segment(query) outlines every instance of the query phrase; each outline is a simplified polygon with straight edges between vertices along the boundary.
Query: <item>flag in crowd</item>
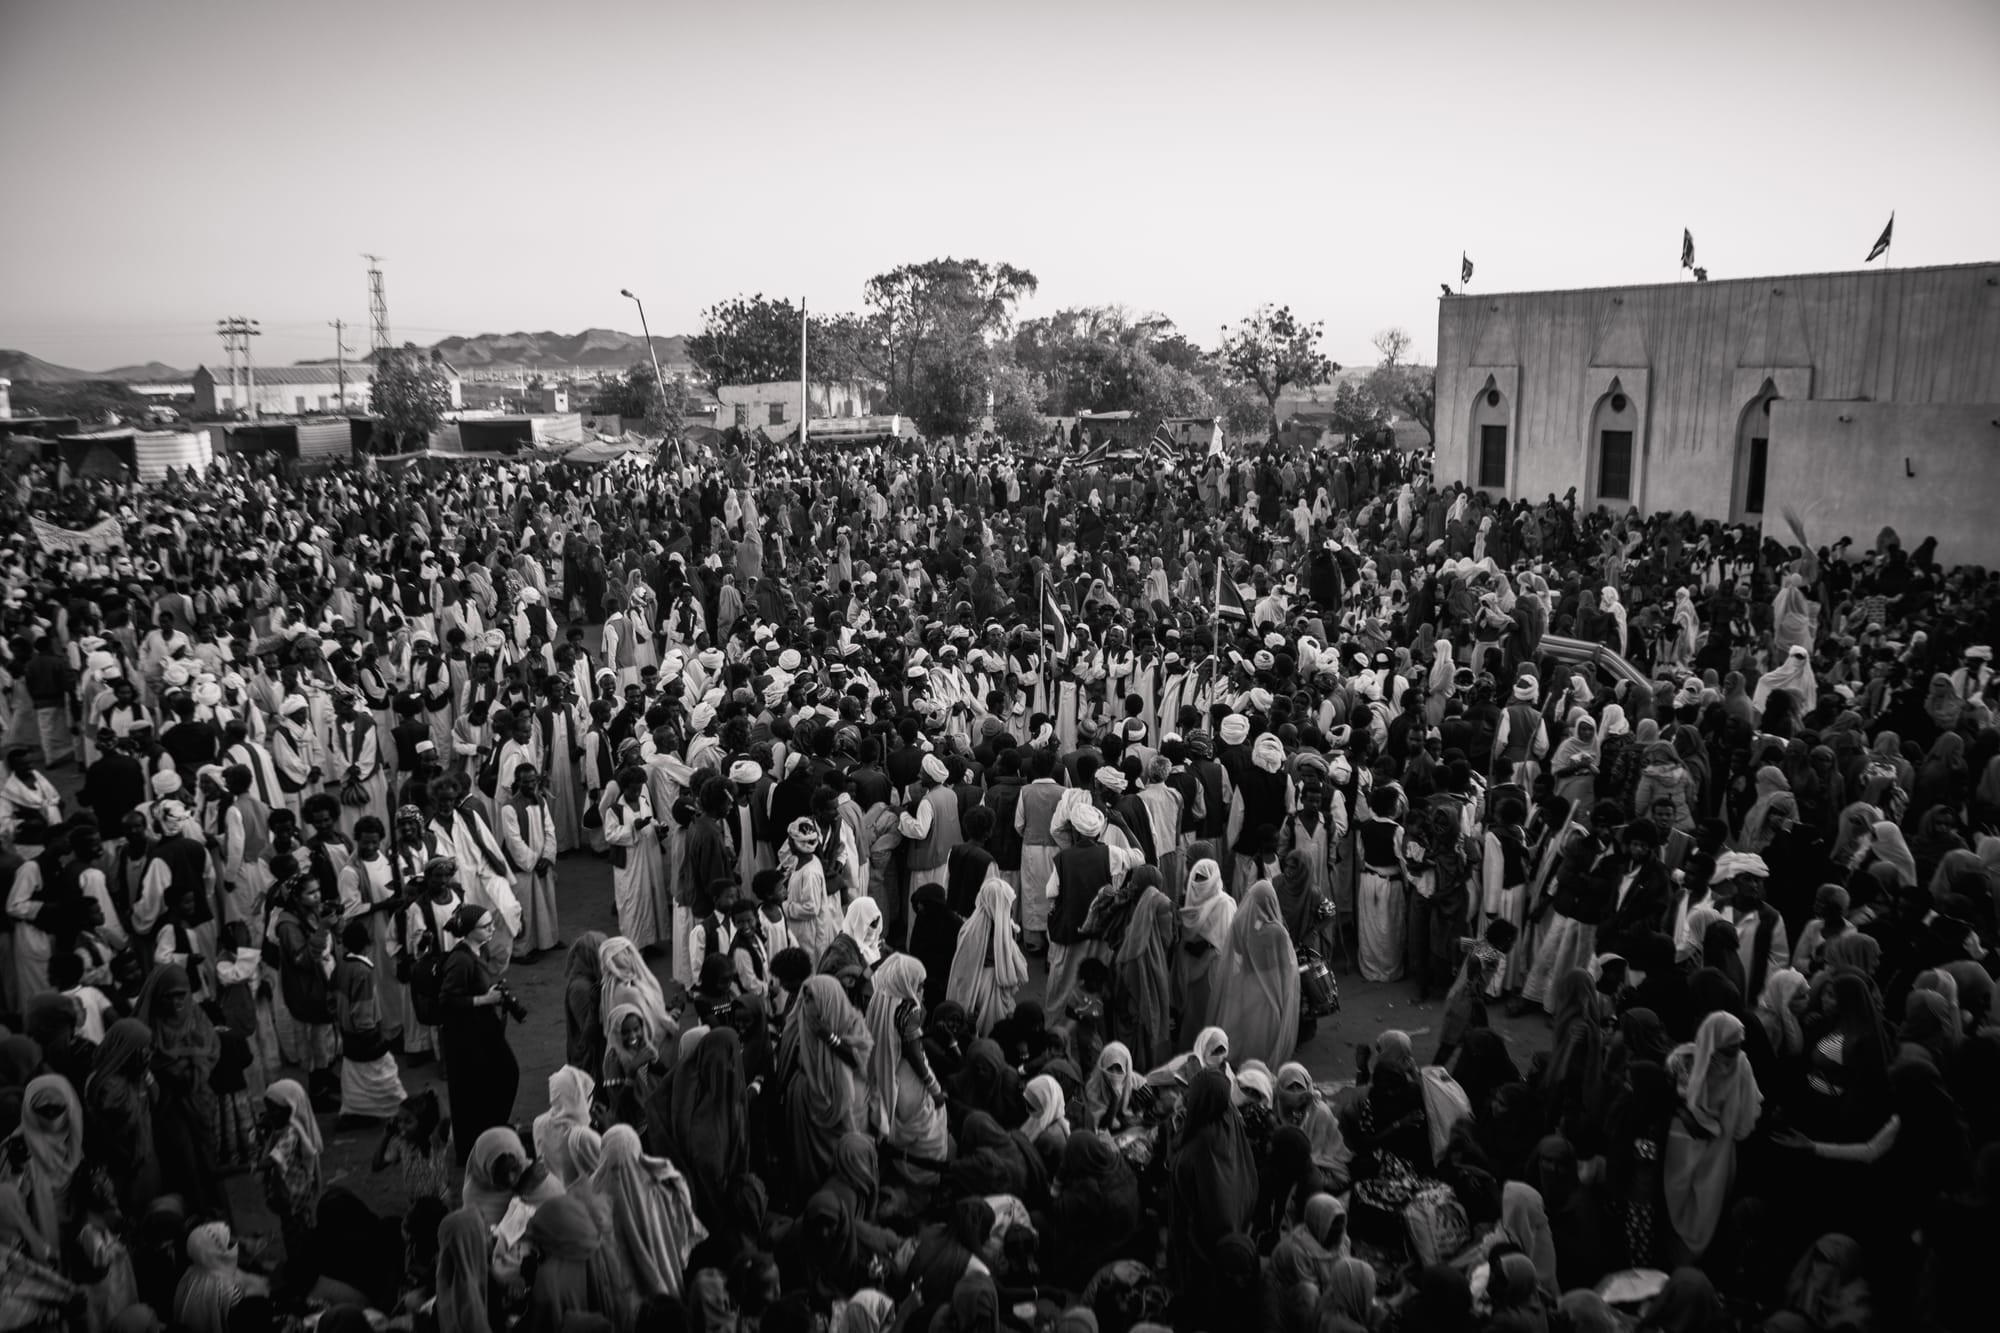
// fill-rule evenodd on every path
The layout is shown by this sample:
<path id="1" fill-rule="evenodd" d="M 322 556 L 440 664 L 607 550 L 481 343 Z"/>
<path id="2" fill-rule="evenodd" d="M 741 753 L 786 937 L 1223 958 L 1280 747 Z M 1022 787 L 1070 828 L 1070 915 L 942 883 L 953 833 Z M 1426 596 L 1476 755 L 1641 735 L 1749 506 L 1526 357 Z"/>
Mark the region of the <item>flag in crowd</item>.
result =
<path id="1" fill-rule="evenodd" d="M 1069 647 L 1069 636 L 1066 617 L 1045 575 L 1042 581 L 1041 602 L 1042 636 L 1044 644 L 1055 653 L 1060 654 L 1067 652 Z"/>

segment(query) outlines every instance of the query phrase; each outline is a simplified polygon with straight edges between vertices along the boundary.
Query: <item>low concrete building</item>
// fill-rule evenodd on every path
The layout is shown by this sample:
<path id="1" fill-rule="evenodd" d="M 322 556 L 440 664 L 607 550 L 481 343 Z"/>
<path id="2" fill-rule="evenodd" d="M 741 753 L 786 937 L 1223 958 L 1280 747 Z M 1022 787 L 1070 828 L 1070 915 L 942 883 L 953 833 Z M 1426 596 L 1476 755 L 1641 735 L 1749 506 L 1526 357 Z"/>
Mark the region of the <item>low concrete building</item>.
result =
<path id="1" fill-rule="evenodd" d="M 1499 295 L 1452 295 L 1439 301 L 1436 475 L 1506 497 L 1562 496 L 1573 487 L 1584 508 L 1672 510 L 1754 524 L 1793 509 L 1815 539 L 1846 534 L 1866 546 L 1883 525 L 1895 527 L 1908 546 L 1936 535 L 1940 561 L 2000 564 L 2000 466 L 2000 262 Z"/>
<path id="2" fill-rule="evenodd" d="M 722 406 L 715 423 L 723 428 L 733 425 L 746 429 L 794 423 L 799 419 L 801 398 L 799 380 L 722 386 L 715 393 Z M 881 387 L 858 381 L 846 382 L 814 382 L 808 387 L 809 417 L 856 417 L 874 414 L 885 395 Z"/>
<path id="3" fill-rule="evenodd" d="M 198 366 L 193 377 L 194 406 L 198 416 L 227 416 L 238 412 L 270 416 L 288 416 L 340 411 L 344 396 L 346 411 L 365 412 L 368 405 L 370 368 L 365 364 L 349 364 L 343 386 L 335 366 L 256 367 L 250 373 L 238 366 L 233 383 L 229 367 Z"/>

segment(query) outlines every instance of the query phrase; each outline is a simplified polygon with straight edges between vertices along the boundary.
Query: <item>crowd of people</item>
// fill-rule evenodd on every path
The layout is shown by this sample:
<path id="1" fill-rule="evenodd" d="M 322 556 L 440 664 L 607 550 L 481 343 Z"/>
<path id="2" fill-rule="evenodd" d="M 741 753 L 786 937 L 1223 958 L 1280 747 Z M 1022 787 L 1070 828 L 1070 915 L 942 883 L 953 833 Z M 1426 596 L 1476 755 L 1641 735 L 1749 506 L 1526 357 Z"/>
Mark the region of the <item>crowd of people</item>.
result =
<path id="1" fill-rule="evenodd" d="M 0 791 L 0 1328 L 215 1332 L 405 1327 L 463 1333 L 1272 1329 L 1292 1333 L 1973 1329 L 1986 1326 L 1977 1256 L 2000 1240 L 2000 1017 L 1993 976 L 2000 824 L 2000 582 L 1883 530 L 1868 547 L 1669 514 L 1614 514 L 1433 484 L 1428 455 L 1277 439 L 1161 472 L 984 440 L 805 449 L 734 434 L 593 470 L 528 459 L 298 470 L 245 459 L 147 486 L 21 470 L 1 503 Z M 533 1022 L 507 977 L 536 963 L 563 971 L 562 1060 L 529 1124 L 512 1033 Z M 1340 978 L 1427 1008 L 1431 1021 L 1329 1057 Z M 379 1134 L 376 1185 L 328 1180 L 329 1136 Z M 599 863 L 609 870 L 616 933 L 563 928 Z M 229 1181 L 254 1175 L 277 1234 L 237 1233 Z M 445 1095 L 404 1086 L 438 1061 Z M 110 518 L 116 545 L 75 536 Z"/>

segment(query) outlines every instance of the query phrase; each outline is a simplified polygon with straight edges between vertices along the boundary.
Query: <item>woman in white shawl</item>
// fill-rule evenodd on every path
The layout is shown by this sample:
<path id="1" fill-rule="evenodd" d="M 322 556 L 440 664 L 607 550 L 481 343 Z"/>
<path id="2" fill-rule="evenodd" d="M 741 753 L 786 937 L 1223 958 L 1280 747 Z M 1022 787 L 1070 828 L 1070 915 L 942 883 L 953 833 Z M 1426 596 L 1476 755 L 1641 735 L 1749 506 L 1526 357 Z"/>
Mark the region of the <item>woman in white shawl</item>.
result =
<path id="1" fill-rule="evenodd" d="M 1803 590 L 1805 580 L 1796 572 L 1787 572 L 1773 601 L 1773 648 L 1798 648 L 1809 652 L 1816 635 L 1817 608 L 1807 598 Z"/>
<path id="2" fill-rule="evenodd" d="M 927 1068 L 921 1073 L 908 1057 L 908 1031 L 922 1029 L 922 996 L 926 975 L 924 965 L 911 954 L 892 954 L 875 973 L 866 1017 L 874 1043 L 868 1067 L 869 1124 L 882 1141 L 915 1157 L 929 1161 L 943 1161 L 950 1155 L 945 1113 L 933 1094 L 938 1084 Z M 900 1169 L 918 1183 L 932 1183 L 936 1176 L 905 1163 Z"/>
<path id="3" fill-rule="evenodd" d="M 1290 514 L 1299 550 L 1304 551 L 1311 545 L 1312 515 L 1302 492 Z"/>
<path id="4" fill-rule="evenodd" d="M 1028 978 L 1027 961 L 1012 933 L 1015 890 L 991 867 L 977 895 L 973 913 L 960 928 L 947 986 L 947 998 L 963 1006 L 977 1036 L 986 1037 L 996 1022 L 1014 1012 L 1016 993 Z"/>
<path id="5" fill-rule="evenodd" d="M 1596 779 L 1601 758 L 1596 725 L 1581 706 L 1570 708 L 1568 720 L 1569 734 L 1558 746 L 1549 770 L 1554 783 L 1554 794 L 1568 801 L 1573 811 L 1587 811 L 1594 802 Z"/>
<path id="6" fill-rule="evenodd" d="M 1663 1182 L 1670 1223 L 1693 1259 L 1699 1259 L 1712 1241 L 1733 1182 L 1738 1144 L 1753 1131 L 1761 1114 L 1762 1096 L 1749 1062 L 1743 1052 L 1745 1029 L 1741 1020 L 1723 1011 L 1704 1017 L 1693 1043 L 1676 1048 L 1668 1057 L 1668 1069 L 1679 1085 L 1684 1111 L 1671 1122 L 1664 1160 Z"/>
<path id="7" fill-rule="evenodd" d="M 1700 623 L 1689 589 L 1684 586 L 1676 589 L 1671 631 L 1662 665 L 1682 667 L 1691 665 L 1698 650 L 1700 635 Z"/>
<path id="8" fill-rule="evenodd" d="M 1282 917 L 1274 887 L 1267 879 L 1251 885 L 1232 921 L 1229 945 L 1224 951 L 1215 1024 L 1229 1033 L 1232 1053 L 1239 1061 L 1257 1059 L 1272 1067 L 1285 1065 L 1295 1048 L 1299 1024 L 1300 996 L 1296 953 Z"/>
<path id="9" fill-rule="evenodd" d="M 582 1174 L 570 1155 L 570 1137 L 575 1130 L 590 1128 L 591 1104 L 596 1082 L 588 1072 L 566 1065 L 553 1072 L 548 1078 L 549 1108 L 532 1122 L 532 1137 L 537 1157 L 566 1188 Z"/>
<path id="10" fill-rule="evenodd" d="M 1447 703 L 1454 691 L 1456 667 L 1452 644 L 1448 638 L 1440 636 L 1433 645 L 1434 658 L 1430 668 L 1426 685 L 1425 714 L 1427 725 L 1434 729 L 1441 725 Z"/>
<path id="11" fill-rule="evenodd" d="M 1043 1073 L 1030 1080 L 1024 1090 L 1024 1100 L 1028 1110 L 1028 1117 L 1020 1131 L 1030 1144 L 1036 1144 L 1044 1133 L 1054 1132 L 1058 1138 L 1066 1141 L 1070 1130 L 1065 1098 L 1060 1086 L 1053 1077 Z"/>
<path id="12" fill-rule="evenodd" d="M 1627 612 L 1619 598 L 1618 592 L 1615 586 L 1607 585 L 1601 589 L 1600 600 L 1600 609 L 1614 620 L 1617 628 L 1617 641 L 1615 646 L 1617 653 L 1624 654 L 1628 646 L 1627 619 Z"/>
<path id="13" fill-rule="evenodd" d="M 1198 1032 L 1210 1026 L 1219 1007 L 1222 958 L 1227 949 L 1238 904 L 1225 892 L 1220 867 L 1213 858 L 1195 860 L 1189 875 L 1180 914 L 1184 947 L 1176 954 L 1182 1033 Z"/>
<path id="14" fill-rule="evenodd" d="M 1752 696 L 1752 704 L 1761 719 L 1772 690 L 1784 689 L 1794 695 L 1798 705 L 1796 711 L 1800 717 L 1812 712 L 1817 703 L 1817 685 L 1807 649 L 1794 643 L 1789 649 L 1785 661 L 1759 677 Z"/>
<path id="15" fill-rule="evenodd" d="M 1163 558 L 1154 555 L 1150 561 L 1150 568 L 1144 582 L 1144 595 L 1146 607 L 1150 609 L 1155 603 L 1171 604 L 1172 600 L 1169 581 L 1165 570 Z"/>

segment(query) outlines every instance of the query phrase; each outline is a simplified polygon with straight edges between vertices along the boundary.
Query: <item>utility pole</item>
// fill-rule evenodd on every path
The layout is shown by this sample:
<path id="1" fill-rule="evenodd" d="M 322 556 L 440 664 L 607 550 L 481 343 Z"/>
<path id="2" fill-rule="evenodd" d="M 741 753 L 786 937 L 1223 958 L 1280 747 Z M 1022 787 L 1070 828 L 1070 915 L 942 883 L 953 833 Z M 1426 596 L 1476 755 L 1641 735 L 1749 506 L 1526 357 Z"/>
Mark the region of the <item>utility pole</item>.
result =
<path id="1" fill-rule="evenodd" d="M 390 338 L 383 274 L 380 268 L 380 257 L 372 254 L 364 254 L 370 265 L 368 272 L 370 300 L 371 340 L 370 351 L 378 365 L 382 354 L 392 349 L 393 345 Z"/>
<path id="2" fill-rule="evenodd" d="M 338 394 L 338 403 L 340 410 L 344 413 L 346 409 L 345 394 L 345 369 L 344 358 L 348 351 L 353 350 L 345 347 L 343 337 L 344 321 L 336 320 L 327 322 L 336 331 L 336 347 Z"/>
<path id="3" fill-rule="evenodd" d="M 232 411 L 240 404 L 241 400 L 237 356 L 237 343 L 234 327 L 230 320 L 224 319 L 216 322 L 217 332 L 224 343 L 229 365 L 230 406 Z"/>
<path id="4" fill-rule="evenodd" d="M 243 391 L 253 419 L 260 415 L 255 393 L 254 364 L 248 339 L 262 335 L 258 322 L 238 315 L 218 321 L 217 328 L 230 355 L 231 391 L 232 407 L 238 400 L 237 351 L 242 352 Z"/>
<path id="5" fill-rule="evenodd" d="M 800 305 L 801 335 L 801 353 L 800 364 L 801 382 L 799 440 L 802 455 L 807 442 L 810 404 L 809 395 L 808 360 L 808 346 L 809 324 L 806 305 L 806 299 L 802 297 Z"/>

